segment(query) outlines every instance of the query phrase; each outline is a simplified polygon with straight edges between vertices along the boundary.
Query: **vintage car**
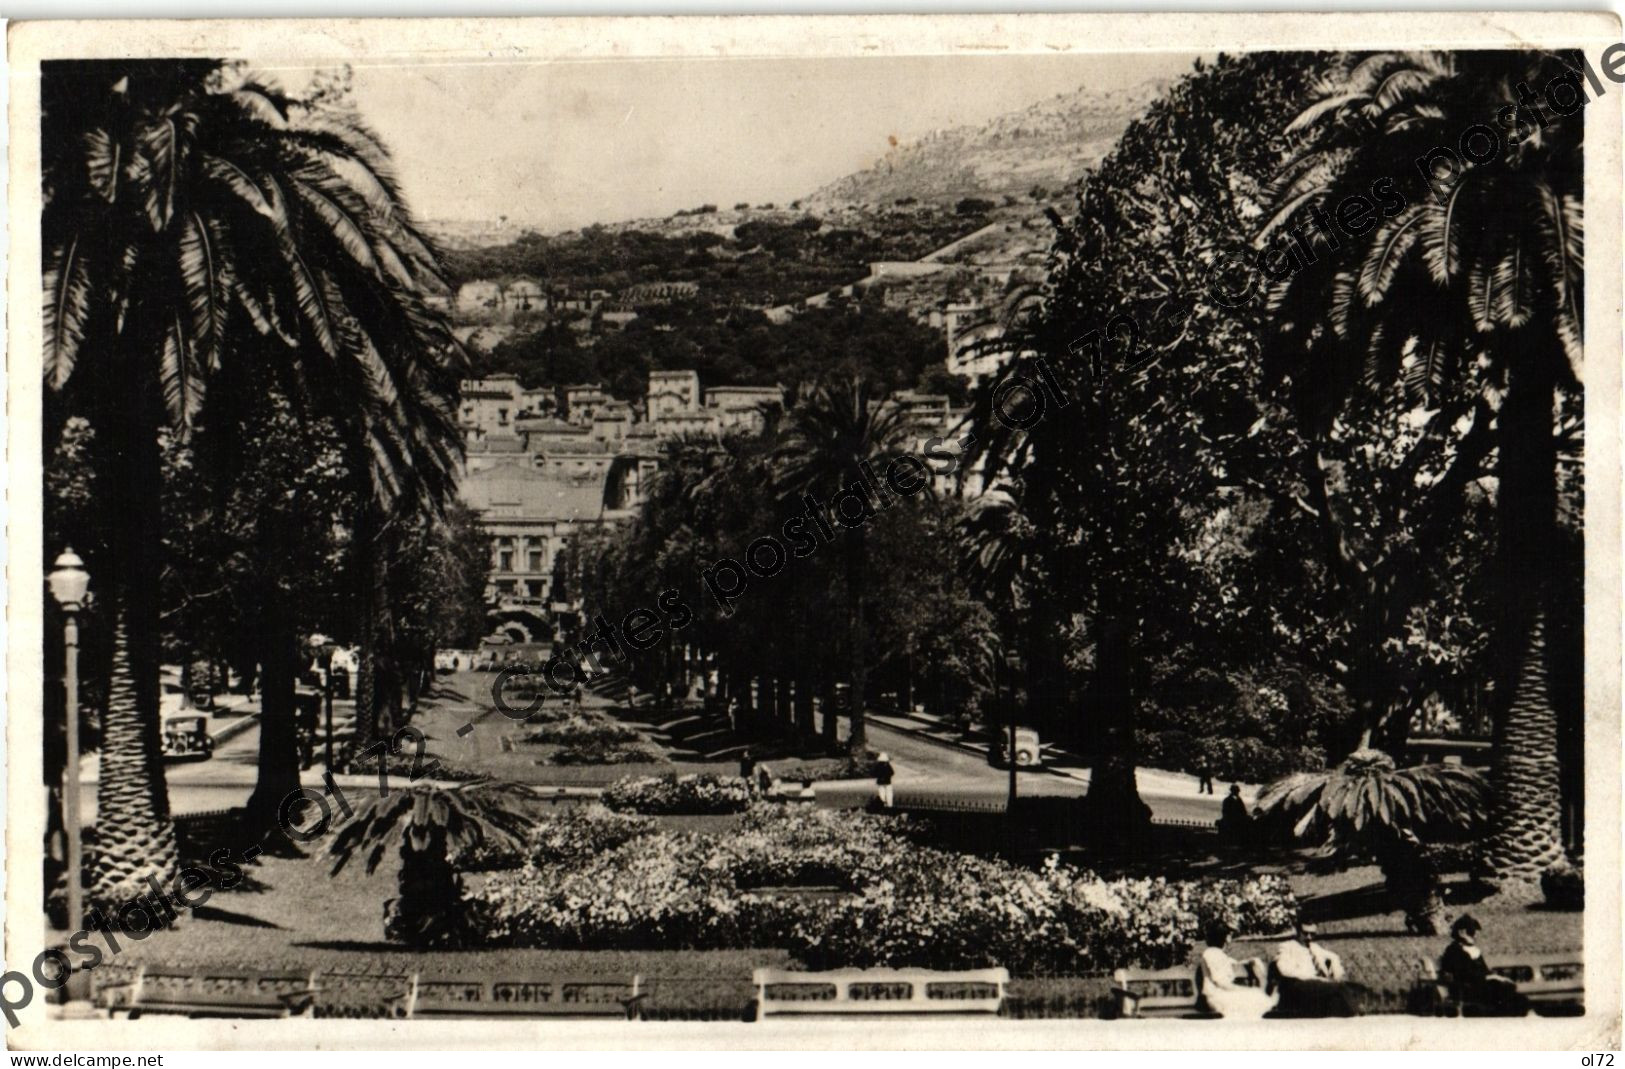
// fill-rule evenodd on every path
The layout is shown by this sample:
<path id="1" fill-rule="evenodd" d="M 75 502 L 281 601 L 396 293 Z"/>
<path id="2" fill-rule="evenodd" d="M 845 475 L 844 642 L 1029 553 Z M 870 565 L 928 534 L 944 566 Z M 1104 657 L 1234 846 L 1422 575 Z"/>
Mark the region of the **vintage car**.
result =
<path id="1" fill-rule="evenodd" d="M 162 753 L 166 759 L 184 759 L 203 760 L 211 757 L 214 746 L 214 739 L 206 730 L 207 717 L 194 711 L 167 713 L 162 717 L 161 743 Z"/>
<path id="2" fill-rule="evenodd" d="M 1042 765 L 1042 750 L 1037 730 L 1026 728 L 1016 728 L 1016 765 L 1021 768 L 1036 768 Z M 1008 764 L 1007 752 L 1009 737 L 1008 728 L 1002 728 L 996 733 L 990 752 L 990 762 L 995 765 L 1004 766 Z"/>

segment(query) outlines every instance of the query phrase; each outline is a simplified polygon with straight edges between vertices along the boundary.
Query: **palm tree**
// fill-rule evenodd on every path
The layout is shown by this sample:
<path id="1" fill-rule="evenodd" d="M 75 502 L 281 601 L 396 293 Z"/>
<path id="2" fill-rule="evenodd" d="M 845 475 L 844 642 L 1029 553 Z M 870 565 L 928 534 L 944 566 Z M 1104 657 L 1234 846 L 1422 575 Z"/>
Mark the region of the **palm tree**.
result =
<path id="1" fill-rule="evenodd" d="M 463 903 L 463 885 L 454 860 L 483 846 L 500 853 L 521 850 L 533 818 L 517 800 L 533 796 L 525 786 L 474 780 L 447 788 L 416 785 L 373 800 L 340 828 L 328 851 L 336 859 L 332 872 L 335 876 L 356 854 L 363 854 L 366 873 L 374 874 L 391 842 L 399 844 L 398 897 L 384 903 L 385 937 L 419 948 L 466 945 L 474 934 L 469 911 Z"/>
<path id="2" fill-rule="evenodd" d="M 1335 769 L 1294 774 L 1268 786 L 1257 800 L 1265 820 L 1289 823 L 1294 839 L 1324 845 L 1340 852 L 1370 852 L 1382 868 L 1390 893 L 1406 914 L 1407 927 L 1416 934 L 1437 935 L 1444 911 L 1439 871 L 1428 855 L 1423 842 L 1443 838 L 1463 839 L 1477 831 L 1484 820 L 1484 782 L 1476 769 L 1441 764 L 1399 769 L 1392 758 L 1379 750 L 1358 750 Z"/>
<path id="3" fill-rule="evenodd" d="M 202 60 L 58 63 L 42 71 L 44 370 L 47 385 L 87 404 L 107 426 L 106 474 L 123 521 L 111 551 L 115 597 L 125 642 L 114 665 L 130 707 L 109 705 L 110 727 L 127 718 L 129 730 L 110 731 L 104 761 L 142 767 L 136 792 L 103 775 L 98 888 L 108 898 L 143 886 L 146 874 L 167 881 L 176 856 L 157 749 L 160 536 L 158 431 L 190 432 L 208 377 L 227 360 L 257 358 L 272 350 L 288 396 L 297 402 L 339 408 L 379 507 L 446 492 L 455 469 L 456 433 L 450 404 L 461 365 L 445 324 L 426 309 L 420 287 L 436 278 L 434 254 L 410 224 L 378 138 L 341 107 L 302 105 L 233 66 Z"/>
<path id="4" fill-rule="evenodd" d="M 1429 401 L 1452 384 L 1466 382 L 1496 408 L 1499 657 L 1492 815 L 1484 862 L 1500 875 L 1529 879 L 1561 857 L 1557 723 L 1563 688 L 1547 677 L 1547 637 L 1562 606 L 1553 599 L 1560 564 L 1553 413 L 1558 394 L 1580 389 L 1583 262 L 1582 177 L 1583 115 L 1533 114 L 1518 102 L 1517 85 L 1547 85 L 1579 68 L 1571 57 L 1534 51 L 1384 54 L 1345 61 L 1324 80 L 1316 99 L 1288 128 L 1305 139 L 1282 172 L 1266 237 L 1295 232 L 1308 262 L 1272 289 L 1268 299 L 1282 321 L 1271 356 L 1292 384 L 1310 437 L 1324 437 L 1350 395 L 1402 379 L 1415 400 Z M 1315 223 L 1356 195 L 1366 201 L 1386 181 L 1383 214 L 1364 238 L 1329 232 Z M 1504 138 L 1482 124 L 1493 115 L 1516 115 L 1521 126 Z M 1476 154 L 1446 164 L 1441 144 Z"/>
<path id="5" fill-rule="evenodd" d="M 776 488 L 783 497 L 798 499 L 811 493 L 826 502 L 848 486 L 866 494 L 864 464 L 878 475 L 904 451 L 905 419 L 901 407 L 872 399 L 867 383 L 855 378 L 843 384 L 818 386 L 788 413 L 783 427 L 784 437 L 774 456 Z M 868 564 L 865 519 L 841 521 L 849 636 L 849 751 L 860 757 L 866 746 L 864 702 L 867 678 L 865 610 L 865 587 Z M 826 724 L 833 712 L 826 710 Z"/>

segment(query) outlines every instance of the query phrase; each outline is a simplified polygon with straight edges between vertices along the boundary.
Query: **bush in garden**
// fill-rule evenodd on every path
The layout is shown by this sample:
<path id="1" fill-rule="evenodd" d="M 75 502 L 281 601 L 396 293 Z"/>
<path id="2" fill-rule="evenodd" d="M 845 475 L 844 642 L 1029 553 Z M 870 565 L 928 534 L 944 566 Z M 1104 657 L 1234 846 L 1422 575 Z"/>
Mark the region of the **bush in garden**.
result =
<path id="1" fill-rule="evenodd" d="M 661 752 L 650 747 L 641 745 L 601 741 L 587 742 L 563 748 L 552 754 L 549 760 L 556 765 L 605 765 L 658 763 L 665 758 Z"/>
<path id="2" fill-rule="evenodd" d="M 657 822 L 648 817 L 616 813 L 596 802 L 559 808 L 549 806 L 538 810 L 536 820 L 521 843 L 493 844 L 489 839 L 455 857 L 456 869 L 466 872 L 517 869 L 531 862 L 547 865 L 575 862 L 592 855 L 614 849 L 631 840 L 654 830 Z"/>
<path id="3" fill-rule="evenodd" d="M 1183 730 L 1170 729 L 1159 732 L 1136 731 L 1136 743 L 1141 762 L 1147 766 L 1195 774 L 1205 771 L 1217 779 L 1254 783 L 1267 782 L 1298 772 L 1324 769 L 1324 753 L 1314 747 L 1273 745 L 1254 737 L 1194 737 Z"/>
<path id="4" fill-rule="evenodd" d="M 742 779 L 709 774 L 686 776 L 640 777 L 620 780 L 604 789 L 601 799 L 606 806 L 617 811 L 650 814 L 712 814 L 741 812 L 748 808 L 751 798 L 749 787 Z"/>
<path id="5" fill-rule="evenodd" d="M 579 715 L 573 715 L 545 724 L 523 736 L 527 743 L 552 744 L 571 746 L 642 741 L 644 737 L 637 730 L 626 725 L 596 717 Z"/>
<path id="6" fill-rule="evenodd" d="M 630 841 L 654 831 L 657 823 L 648 817 L 614 812 L 599 804 L 586 804 L 568 808 L 542 821 L 529 835 L 527 845 L 531 860 L 539 864 L 573 863 L 617 848 Z"/>
<path id="7" fill-rule="evenodd" d="M 1584 886 L 1583 869 L 1566 860 L 1544 870 L 1539 880 L 1546 904 L 1550 908 L 1569 911 L 1580 911 L 1584 909 Z"/>
<path id="8" fill-rule="evenodd" d="M 773 775 L 787 782 L 801 782 L 805 780 L 873 779 L 877 762 L 871 753 L 859 758 L 848 756 L 799 761 L 789 765 L 771 764 L 769 768 Z"/>
<path id="9" fill-rule="evenodd" d="M 1021 975 L 1066 974 L 1131 964 L 1162 966 L 1185 960 L 1205 920 L 1223 917 L 1243 935 L 1273 934 L 1287 927 L 1296 908 L 1290 889 L 1281 877 L 1196 883 L 1143 880 L 1106 881 L 1053 859 L 1037 870 L 911 842 L 907 823 L 836 811 L 759 806 L 749 812 L 736 833 L 724 839 L 659 831 L 637 835 L 617 847 L 502 874 L 488 882 L 477 911 L 489 941 L 503 945 L 598 948 L 786 948 L 807 966 L 911 966 L 961 968 L 1002 965 Z M 797 884 L 835 885 L 846 894 L 816 897 L 768 892 L 762 888 Z"/>

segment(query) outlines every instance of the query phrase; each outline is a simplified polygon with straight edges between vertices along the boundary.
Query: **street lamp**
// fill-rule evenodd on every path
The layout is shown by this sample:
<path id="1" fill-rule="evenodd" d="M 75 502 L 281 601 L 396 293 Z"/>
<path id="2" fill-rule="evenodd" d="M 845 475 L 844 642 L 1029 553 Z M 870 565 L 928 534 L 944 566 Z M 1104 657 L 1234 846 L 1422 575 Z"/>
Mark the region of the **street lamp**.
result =
<path id="1" fill-rule="evenodd" d="M 84 921 L 82 864 L 78 676 L 78 614 L 84 603 L 89 581 L 81 559 L 68 547 L 57 559 L 48 579 L 50 592 L 64 612 L 66 755 L 65 820 L 68 845 L 67 872 L 67 927 L 71 935 Z M 77 1001 L 86 997 L 85 982 L 89 978 L 80 970 L 69 974 L 63 1001 Z"/>

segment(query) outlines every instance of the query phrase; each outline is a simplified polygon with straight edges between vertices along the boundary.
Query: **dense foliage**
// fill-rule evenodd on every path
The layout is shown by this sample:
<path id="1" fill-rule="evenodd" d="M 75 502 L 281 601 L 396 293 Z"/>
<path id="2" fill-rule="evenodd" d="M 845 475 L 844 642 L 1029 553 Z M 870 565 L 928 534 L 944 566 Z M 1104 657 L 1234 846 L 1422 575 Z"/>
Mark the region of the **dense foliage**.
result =
<path id="1" fill-rule="evenodd" d="M 743 779 L 707 773 L 681 776 L 674 773 L 659 777 L 642 777 L 619 780 L 604 789 L 602 803 L 613 811 L 657 815 L 734 813 L 746 810 L 751 798 L 750 788 Z"/>
<path id="2" fill-rule="evenodd" d="M 546 236 L 529 232 L 507 246 L 455 251 L 447 256 L 451 281 L 527 277 L 570 291 L 606 290 L 615 295 L 650 282 L 697 282 L 708 299 L 720 306 L 767 306 L 795 301 L 864 276 L 871 261 L 912 260 L 984 225 L 986 206 L 957 214 L 928 204 L 868 210 L 861 218 L 830 223 L 811 215 L 760 211 L 733 225 L 664 233 L 645 229 L 592 226 L 571 234 Z"/>
<path id="3" fill-rule="evenodd" d="M 650 370 L 695 370 L 706 388 L 727 385 L 779 385 L 795 393 L 807 385 L 832 376 L 860 375 L 894 390 L 934 381 L 926 372 L 941 368 L 946 357 L 942 333 L 872 300 L 811 309 L 778 323 L 756 310 L 720 308 L 704 301 L 646 309 L 637 319 L 586 346 L 569 328 L 553 325 L 519 332 L 475 359 L 477 373 L 514 373 L 526 388 L 602 382 L 613 396 L 632 402 L 644 399 Z"/>
<path id="4" fill-rule="evenodd" d="M 1287 926 L 1297 906 L 1283 878 L 1272 877 L 1180 883 L 1157 880 L 1105 880 L 1051 860 L 1038 871 L 932 848 L 911 837 L 909 824 L 838 811 L 765 805 L 751 810 L 738 832 L 718 837 L 648 830 L 599 853 L 568 855 L 497 875 L 471 900 L 485 939 L 501 945 L 608 948 L 785 946 L 808 967 L 872 966 L 958 968 L 1004 965 L 1018 975 L 1069 974 L 1135 964 L 1166 966 L 1185 960 L 1204 922 L 1223 918 L 1243 934 L 1268 935 Z M 558 822 L 596 829 L 602 817 L 565 814 Z M 555 835 L 568 842 L 606 839 L 592 830 Z"/>

